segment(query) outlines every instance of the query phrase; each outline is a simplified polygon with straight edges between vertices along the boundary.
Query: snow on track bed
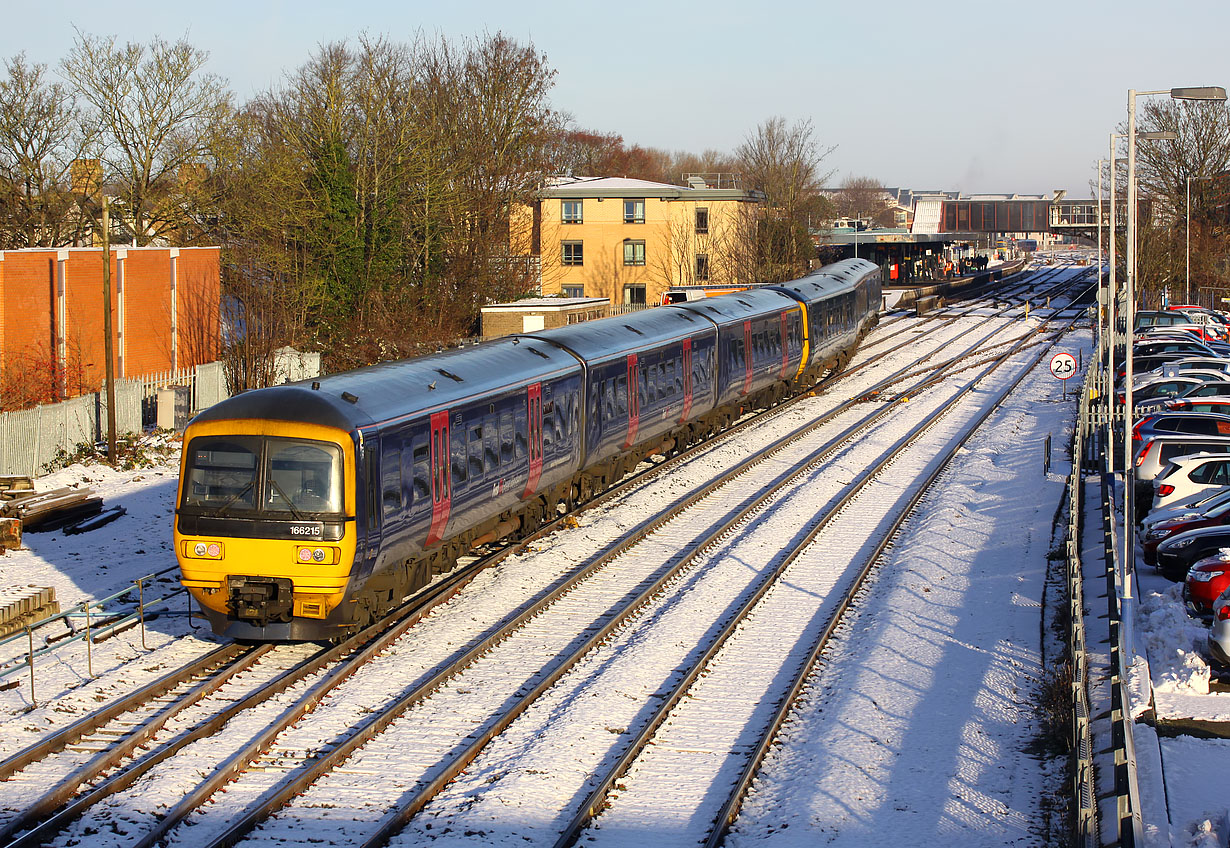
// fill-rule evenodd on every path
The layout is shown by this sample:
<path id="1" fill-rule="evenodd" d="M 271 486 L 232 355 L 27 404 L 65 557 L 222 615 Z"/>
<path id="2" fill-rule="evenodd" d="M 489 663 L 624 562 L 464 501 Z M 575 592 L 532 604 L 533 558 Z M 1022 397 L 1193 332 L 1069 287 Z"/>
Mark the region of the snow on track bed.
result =
<path id="1" fill-rule="evenodd" d="M 622 752 L 621 734 L 643 722 L 679 667 L 698 651 L 719 612 L 730 608 L 753 574 L 769 568 L 786 538 L 796 535 L 857 471 L 871 464 L 905 431 L 948 400 L 949 389 L 907 405 L 879 437 L 872 433 L 805 483 L 719 557 L 711 560 L 683 600 L 657 603 L 642 625 L 625 632 L 590 658 L 485 751 L 472 769 L 413 820 L 396 845 L 418 844 L 439 834 L 476 834 L 481 843 L 548 843 L 573 813 L 580 786 Z M 858 553 L 894 505 L 909 498 L 899 481 L 913 481 L 972 413 L 945 418 L 839 516 L 789 569 L 724 649 L 620 783 L 625 788 L 581 839 L 586 845 L 631 842 L 688 845 L 703 837 L 774 704 L 808 648 L 794 640 L 812 624 L 825 620 L 863 557 Z"/>

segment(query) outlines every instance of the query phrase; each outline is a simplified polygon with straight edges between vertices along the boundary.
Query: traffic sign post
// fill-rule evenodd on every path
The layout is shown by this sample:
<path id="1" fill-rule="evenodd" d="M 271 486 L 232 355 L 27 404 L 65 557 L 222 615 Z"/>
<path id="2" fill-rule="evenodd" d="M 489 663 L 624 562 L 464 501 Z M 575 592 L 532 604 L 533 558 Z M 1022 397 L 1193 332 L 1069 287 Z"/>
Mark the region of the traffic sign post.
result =
<path id="1" fill-rule="evenodd" d="M 1075 357 L 1068 353 L 1062 352 L 1054 355 L 1050 361 L 1050 370 L 1053 376 L 1062 381 L 1063 389 L 1063 397 L 1066 401 L 1066 381 L 1075 375 L 1078 367 Z"/>

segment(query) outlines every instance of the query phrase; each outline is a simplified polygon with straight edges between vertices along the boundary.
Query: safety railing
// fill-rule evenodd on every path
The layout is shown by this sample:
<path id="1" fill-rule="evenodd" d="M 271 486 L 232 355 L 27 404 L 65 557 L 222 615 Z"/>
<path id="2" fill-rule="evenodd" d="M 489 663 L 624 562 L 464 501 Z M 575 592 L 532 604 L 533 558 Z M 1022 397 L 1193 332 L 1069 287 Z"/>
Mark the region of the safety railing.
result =
<path id="1" fill-rule="evenodd" d="M 152 618 L 170 615 L 192 615 L 190 604 L 185 612 L 175 612 L 170 609 L 170 602 L 177 597 L 186 596 L 186 591 L 177 585 L 168 592 L 159 580 L 179 570 L 174 566 L 135 579 L 133 585 L 101 599 L 83 602 L 40 621 L 28 624 L 22 629 L 0 640 L 0 682 L 28 671 L 31 702 L 36 703 L 36 665 L 39 660 L 55 654 L 73 643 L 84 642 L 86 649 L 86 673 L 93 678 L 93 646 L 133 627 L 140 627 L 142 647 L 148 649 L 146 642 L 146 622 Z M 21 683 L 16 678 L 4 687 L 8 689 Z M 146 595 L 151 589 L 158 596 L 147 600 Z"/>

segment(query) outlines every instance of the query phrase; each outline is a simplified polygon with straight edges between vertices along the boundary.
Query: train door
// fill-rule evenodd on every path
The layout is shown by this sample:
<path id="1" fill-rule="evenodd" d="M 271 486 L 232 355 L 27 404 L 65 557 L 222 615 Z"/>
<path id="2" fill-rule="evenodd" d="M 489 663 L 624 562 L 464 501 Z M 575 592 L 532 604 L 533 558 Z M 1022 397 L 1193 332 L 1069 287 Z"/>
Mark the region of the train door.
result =
<path id="1" fill-rule="evenodd" d="M 522 497 L 526 498 L 534 494 L 540 481 L 543 465 L 543 415 L 541 382 L 528 386 L 527 399 L 528 460 L 529 470 L 526 488 Z"/>
<path id="2" fill-rule="evenodd" d="M 639 400 L 638 359 L 637 354 L 629 354 L 626 361 L 627 383 L 628 387 L 627 396 L 628 400 L 627 405 L 628 412 L 627 437 L 624 445 L 625 449 L 631 447 L 635 442 L 639 426 L 639 412 L 640 404 Z"/>
<path id="3" fill-rule="evenodd" d="M 693 400 L 693 375 L 692 371 L 693 363 L 692 338 L 683 339 L 682 348 L 682 354 L 683 406 L 680 423 L 684 422 L 690 417 Z"/>
<path id="4" fill-rule="evenodd" d="M 449 471 L 450 449 L 449 411 L 433 413 L 430 420 L 430 461 L 432 504 L 432 519 L 426 543 L 429 546 L 439 542 L 444 536 L 451 508 L 451 480 Z"/>
<path id="5" fill-rule="evenodd" d="M 746 320 L 743 327 L 744 333 L 744 351 L 745 381 L 741 394 L 746 395 L 750 390 L 752 380 L 753 366 L 753 355 L 751 325 L 751 320 Z"/>

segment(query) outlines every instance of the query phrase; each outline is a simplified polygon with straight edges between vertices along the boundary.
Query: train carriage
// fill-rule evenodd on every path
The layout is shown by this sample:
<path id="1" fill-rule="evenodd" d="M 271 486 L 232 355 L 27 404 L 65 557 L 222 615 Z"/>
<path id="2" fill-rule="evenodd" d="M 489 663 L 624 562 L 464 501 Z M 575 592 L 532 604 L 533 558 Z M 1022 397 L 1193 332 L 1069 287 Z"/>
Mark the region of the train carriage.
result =
<path id="1" fill-rule="evenodd" d="M 780 291 L 760 287 L 717 298 L 671 305 L 668 309 L 694 312 L 712 321 L 717 326 L 718 348 L 717 406 L 729 408 L 728 417 L 737 417 L 739 410 L 768 405 L 785 397 L 800 371 L 804 348 L 803 311 L 798 301 Z"/>
<path id="2" fill-rule="evenodd" d="M 320 639 L 368 620 L 450 563 L 457 553 L 487 536 L 500 535 L 543 517 L 544 492 L 567 486 L 580 464 L 581 365 L 573 357 L 549 345 L 512 338 L 481 346 L 238 395 L 197 415 L 186 432 L 174 539 L 184 581 L 218 632 L 238 638 Z"/>
<path id="3" fill-rule="evenodd" d="M 578 481 L 578 497 L 584 499 L 621 475 L 649 452 L 667 452 L 678 439 L 689 440 L 693 422 L 706 417 L 715 406 L 716 337 L 713 323 L 687 311 L 657 308 L 601 321 L 587 322 L 535 333 L 530 338 L 548 342 L 572 353 L 585 367 L 584 478 Z"/>

